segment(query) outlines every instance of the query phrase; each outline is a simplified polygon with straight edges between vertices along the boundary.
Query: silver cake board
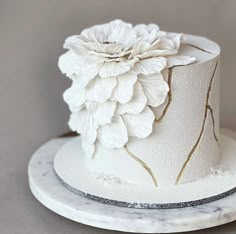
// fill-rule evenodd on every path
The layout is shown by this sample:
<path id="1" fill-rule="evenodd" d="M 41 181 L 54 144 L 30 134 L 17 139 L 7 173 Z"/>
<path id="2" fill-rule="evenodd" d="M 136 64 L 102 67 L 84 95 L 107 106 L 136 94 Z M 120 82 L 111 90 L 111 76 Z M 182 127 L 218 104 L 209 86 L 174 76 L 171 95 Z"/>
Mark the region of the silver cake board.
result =
<path id="1" fill-rule="evenodd" d="M 55 175 L 61 184 L 74 193 L 89 199 L 106 204 L 111 205 L 122 207 L 140 209 L 175 209 L 189 207 L 197 206 L 212 202 L 218 200 L 222 199 L 236 192 L 236 187 L 220 194 L 218 195 L 202 199 L 184 202 L 172 203 L 161 203 L 163 204 L 157 203 L 134 203 L 109 199 L 101 197 L 81 191 L 71 186 L 61 179 L 54 170 Z"/>
<path id="2" fill-rule="evenodd" d="M 58 150 L 65 142 L 65 138 L 58 138 L 50 141 L 41 147 L 32 157 L 29 164 L 28 171 L 30 188 L 35 197 L 44 205 L 51 210 L 60 215 L 77 222 L 106 229 L 130 232 L 149 233 L 166 233 L 190 231 L 212 227 L 224 224 L 236 220 L 236 192 L 216 201 L 196 206 L 172 209 L 140 209 L 128 208 L 110 205 L 95 201 L 79 195 L 66 188 L 58 179 L 53 168 L 53 160 L 55 155 Z"/>

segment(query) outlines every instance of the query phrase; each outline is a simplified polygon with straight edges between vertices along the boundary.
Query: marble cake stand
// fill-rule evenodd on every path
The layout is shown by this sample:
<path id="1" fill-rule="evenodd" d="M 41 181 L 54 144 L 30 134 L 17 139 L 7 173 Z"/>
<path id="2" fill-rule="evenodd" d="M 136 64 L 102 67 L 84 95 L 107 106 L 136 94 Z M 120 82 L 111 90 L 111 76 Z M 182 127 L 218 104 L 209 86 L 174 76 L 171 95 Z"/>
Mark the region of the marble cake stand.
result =
<path id="1" fill-rule="evenodd" d="M 130 232 L 149 233 L 165 233 L 180 232 L 196 230 L 207 228 L 224 224 L 236 220 L 236 193 L 217 201 L 198 206 L 175 209 L 156 210 L 146 209 L 135 209 L 119 207 L 105 204 L 90 200 L 86 198 L 77 195 L 66 188 L 59 182 L 55 175 L 53 168 L 53 160 L 56 152 L 65 142 L 65 138 L 58 138 L 50 141 L 41 147 L 32 157 L 28 168 L 29 182 L 31 190 L 35 197 L 45 206 L 56 213 L 69 219 L 85 224 L 106 229 Z"/>

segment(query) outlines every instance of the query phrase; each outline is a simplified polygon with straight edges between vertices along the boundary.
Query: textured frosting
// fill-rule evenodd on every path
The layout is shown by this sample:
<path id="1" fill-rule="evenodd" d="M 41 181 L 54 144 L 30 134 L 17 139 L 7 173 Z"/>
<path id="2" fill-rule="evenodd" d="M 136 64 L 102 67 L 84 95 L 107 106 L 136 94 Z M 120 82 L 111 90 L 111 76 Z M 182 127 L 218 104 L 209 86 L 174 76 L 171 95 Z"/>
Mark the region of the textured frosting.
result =
<path id="1" fill-rule="evenodd" d="M 206 176 L 210 173 L 210 169 L 219 163 L 219 149 L 218 145 L 219 123 L 219 64 L 218 59 L 220 51 L 219 46 L 215 43 L 205 38 L 189 35 L 186 44 L 181 46 L 180 50 L 180 54 L 195 57 L 197 61 L 193 64 L 185 66 L 177 66 L 162 73 L 170 87 L 169 95 L 162 108 L 152 109 L 156 117 L 156 121 L 154 125 L 153 133 L 145 139 L 131 138 L 126 146 L 122 149 L 108 149 L 100 144 L 97 145 L 96 152 L 93 159 L 85 157 L 85 164 L 87 168 L 96 173 L 100 173 L 120 178 L 120 179 L 129 183 L 150 186 L 168 186 L 197 180 Z"/>

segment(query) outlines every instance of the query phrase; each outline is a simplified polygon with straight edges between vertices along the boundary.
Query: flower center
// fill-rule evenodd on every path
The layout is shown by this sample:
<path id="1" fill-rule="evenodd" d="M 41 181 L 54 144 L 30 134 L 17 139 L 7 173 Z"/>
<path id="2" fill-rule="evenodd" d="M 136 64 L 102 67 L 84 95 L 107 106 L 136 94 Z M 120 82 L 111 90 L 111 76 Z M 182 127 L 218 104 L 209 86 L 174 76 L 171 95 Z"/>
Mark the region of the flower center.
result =
<path id="1" fill-rule="evenodd" d="M 112 42 L 106 41 L 101 44 L 115 44 L 115 42 Z"/>

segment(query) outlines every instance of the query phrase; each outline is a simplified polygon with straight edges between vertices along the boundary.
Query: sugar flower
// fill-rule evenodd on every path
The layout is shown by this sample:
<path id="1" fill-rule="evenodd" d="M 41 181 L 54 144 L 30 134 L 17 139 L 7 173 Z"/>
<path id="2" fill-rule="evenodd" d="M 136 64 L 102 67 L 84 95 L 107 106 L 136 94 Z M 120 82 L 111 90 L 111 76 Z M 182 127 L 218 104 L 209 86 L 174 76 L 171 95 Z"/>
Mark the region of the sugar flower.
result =
<path id="1" fill-rule="evenodd" d="M 182 34 L 168 33 L 160 30 L 158 26 L 154 24 L 133 26 L 120 20 L 116 20 L 106 24 L 97 25 L 82 31 L 80 35 L 72 36 L 65 40 L 64 48 L 69 50 L 59 58 L 59 67 L 63 73 L 69 77 L 72 81 L 71 87 L 64 92 L 64 99 L 69 106 L 71 113 L 69 124 L 71 129 L 81 134 L 82 146 L 87 155 L 90 157 L 95 153 L 97 141 L 101 143 L 106 147 L 111 148 L 122 148 L 128 142 L 129 137 L 146 138 L 152 133 L 155 116 L 150 107 L 158 107 L 164 103 L 169 91 L 169 87 L 162 74 L 163 70 L 178 65 L 186 65 L 194 62 L 195 58 L 187 56 L 178 55 L 179 48 L 181 43 Z"/>

